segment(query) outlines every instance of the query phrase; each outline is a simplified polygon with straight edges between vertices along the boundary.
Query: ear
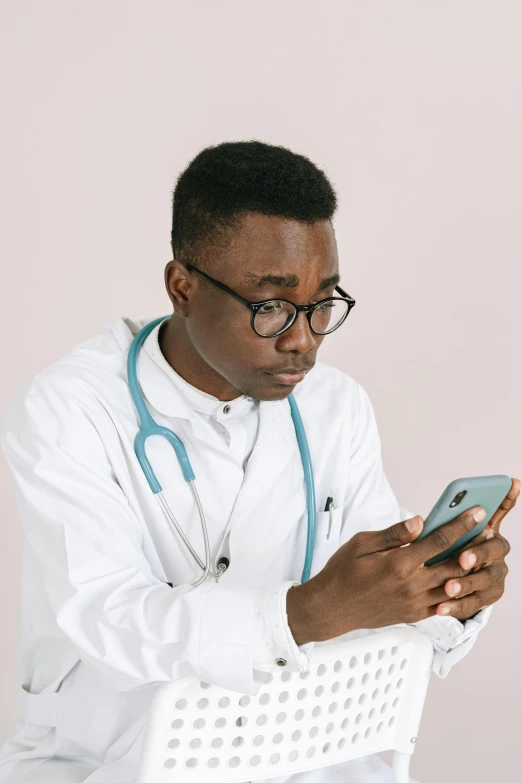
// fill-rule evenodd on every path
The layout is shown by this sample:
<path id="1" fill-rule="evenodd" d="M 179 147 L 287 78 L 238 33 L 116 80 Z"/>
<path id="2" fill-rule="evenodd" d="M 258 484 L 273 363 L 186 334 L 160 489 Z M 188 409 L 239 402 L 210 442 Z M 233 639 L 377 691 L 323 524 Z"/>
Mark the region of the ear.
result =
<path id="1" fill-rule="evenodd" d="M 184 265 L 179 261 L 175 260 L 170 260 L 165 267 L 164 277 L 166 289 L 173 306 L 175 313 L 183 317 L 187 317 L 190 312 L 190 301 L 192 296 L 198 285 L 197 276 L 190 273 Z"/>

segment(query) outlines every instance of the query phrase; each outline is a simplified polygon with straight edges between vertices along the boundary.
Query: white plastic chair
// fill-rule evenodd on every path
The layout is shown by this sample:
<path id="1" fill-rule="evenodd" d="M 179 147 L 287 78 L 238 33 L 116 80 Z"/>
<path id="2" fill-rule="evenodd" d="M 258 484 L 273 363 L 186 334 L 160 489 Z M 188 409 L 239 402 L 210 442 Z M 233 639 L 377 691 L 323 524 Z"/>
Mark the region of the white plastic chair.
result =
<path id="1" fill-rule="evenodd" d="M 160 686 L 151 704 L 141 754 L 137 783 L 236 783 L 280 776 L 324 767 L 386 750 L 395 750 L 393 767 L 396 783 L 408 783 L 410 759 L 414 749 L 431 671 L 433 648 L 427 636 L 417 629 L 401 627 L 377 632 L 354 640 L 341 638 L 314 645 L 309 671 L 300 673 L 276 670 L 265 675 L 267 680 L 254 698 L 188 677 Z"/>

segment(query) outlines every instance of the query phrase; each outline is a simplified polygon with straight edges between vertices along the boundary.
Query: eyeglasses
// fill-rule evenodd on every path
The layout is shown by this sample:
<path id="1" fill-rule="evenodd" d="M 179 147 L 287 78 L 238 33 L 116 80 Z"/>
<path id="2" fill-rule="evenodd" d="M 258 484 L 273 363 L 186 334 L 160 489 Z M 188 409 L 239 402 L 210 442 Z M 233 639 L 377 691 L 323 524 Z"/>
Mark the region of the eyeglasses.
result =
<path id="1" fill-rule="evenodd" d="M 294 322 L 300 312 L 305 312 L 311 329 L 315 334 L 322 335 L 329 334 L 341 326 L 356 303 L 340 286 L 335 286 L 335 291 L 339 293 L 342 297 L 330 297 L 308 305 L 296 305 L 287 299 L 272 299 L 259 302 L 250 302 L 222 283 L 214 279 L 196 267 L 191 264 L 185 264 L 186 268 L 196 273 L 250 309 L 251 313 L 251 327 L 258 336 L 270 338 L 278 336 L 289 328 Z"/>

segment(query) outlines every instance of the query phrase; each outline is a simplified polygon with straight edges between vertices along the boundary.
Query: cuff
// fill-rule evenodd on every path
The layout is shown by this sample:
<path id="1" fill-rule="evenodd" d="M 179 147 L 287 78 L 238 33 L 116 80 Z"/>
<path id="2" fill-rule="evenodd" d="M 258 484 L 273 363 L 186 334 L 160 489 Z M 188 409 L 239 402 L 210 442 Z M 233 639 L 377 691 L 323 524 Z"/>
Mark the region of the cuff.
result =
<path id="1" fill-rule="evenodd" d="M 479 631 L 485 626 L 493 608 L 492 605 L 480 611 L 474 617 L 462 622 L 453 617 L 445 617 L 437 615 L 432 616 L 413 625 L 427 634 L 432 642 L 434 649 L 434 656 L 432 668 L 433 672 L 442 678 L 446 677 L 453 665 L 467 655 L 475 643 Z"/>
<path id="2" fill-rule="evenodd" d="M 272 588 L 266 589 L 259 592 L 255 602 L 252 639 L 253 651 L 253 668 L 262 672 L 278 670 L 295 671 L 308 671 L 310 655 L 315 643 L 311 642 L 297 646 L 290 629 L 286 609 L 286 597 L 289 589 L 301 583 L 294 581 L 286 581 Z"/>
<path id="3" fill-rule="evenodd" d="M 198 678 L 219 686 L 245 694 L 254 695 L 257 691 L 253 678 L 252 661 L 252 620 L 256 598 L 261 591 L 251 588 L 228 587 L 208 582 L 200 587 L 206 591 L 203 597 L 198 628 L 197 658 Z"/>

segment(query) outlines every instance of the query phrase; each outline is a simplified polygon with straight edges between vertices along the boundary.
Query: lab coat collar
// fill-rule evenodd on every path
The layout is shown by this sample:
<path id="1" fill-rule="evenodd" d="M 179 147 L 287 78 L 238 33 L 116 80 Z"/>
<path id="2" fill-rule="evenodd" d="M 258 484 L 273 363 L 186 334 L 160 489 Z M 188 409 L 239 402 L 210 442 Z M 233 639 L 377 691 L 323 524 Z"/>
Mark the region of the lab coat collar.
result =
<path id="1" fill-rule="evenodd" d="M 138 355 L 137 372 L 140 385 L 144 398 L 159 413 L 169 417 L 182 418 L 190 420 L 195 435 L 214 442 L 217 447 L 222 448 L 223 444 L 217 433 L 205 426 L 198 415 L 180 393 L 168 371 L 172 370 L 161 353 L 158 340 L 159 325 L 151 333 L 145 341 Z M 249 464 L 267 436 L 273 435 L 275 423 L 281 419 L 285 422 L 276 432 L 277 449 L 270 447 L 269 451 L 275 456 L 267 458 L 267 465 L 263 467 L 263 479 L 255 478 L 259 483 L 259 488 L 266 484 L 270 476 L 275 480 L 276 474 L 274 469 L 280 462 L 280 457 L 275 457 L 293 449 L 295 436 L 290 415 L 289 404 L 287 400 L 261 402 L 259 429 L 254 451 L 250 458 Z M 134 337 L 140 329 L 154 319 L 148 318 L 134 322 L 127 318 L 120 318 L 111 328 L 116 341 L 126 356 Z M 291 432 L 287 432 L 289 419 Z M 263 451 L 268 447 L 264 444 Z"/>
<path id="2" fill-rule="evenodd" d="M 137 372 L 139 384 L 144 398 L 157 412 L 166 416 L 186 419 L 197 425 L 199 421 L 198 415 L 189 404 L 185 401 L 162 364 L 158 359 L 157 350 L 160 354 L 157 336 L 159 325 L 148 336 L 139 352 L 137 360 Z M 149 318 L 133 321 L 128 318 L 121 318 L 110 326 L 113 335 L 125 356 L 125 363 L 133 339 L 138 332 L 154 318 Z"/>

